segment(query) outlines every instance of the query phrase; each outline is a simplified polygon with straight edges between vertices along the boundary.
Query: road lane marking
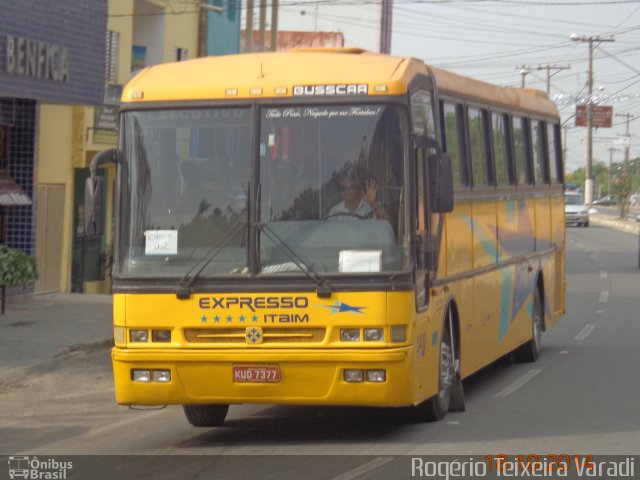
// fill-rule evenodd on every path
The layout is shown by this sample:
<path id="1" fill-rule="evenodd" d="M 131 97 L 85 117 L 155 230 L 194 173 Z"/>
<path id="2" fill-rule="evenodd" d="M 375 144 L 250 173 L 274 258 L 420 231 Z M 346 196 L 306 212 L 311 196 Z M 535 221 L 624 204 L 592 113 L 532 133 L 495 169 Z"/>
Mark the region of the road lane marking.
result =
<path id="1" fill-rule="evenodd" d="M 532 369 L 523 375 L 517 380 L 503 390 L 498 393 L 493 396 L 499 398 L 505 398 L 513 393 L 530 381 L 542 371 L 542 369 Z"/>
<path id="2" fill-rule="evenodd" d="M 563 350 L 558 353 L 562 354 L 569 354 L 569 351 L 567 350 Z"/>
<path id="3" fill-rule="evenodd" d="M 601 279 L 606 279 L 608 276 L 608 272 L 606 271 L 601 271 L 600 270 L 599 275 Z"/>
<path id="4" fill-rule="evenodd" d="M 589 256 L 594 263 L 599 263 L 600 261 L 599 257 L 598 256 L 594 254 L 590 254 Z"/>
<path id="5" fill-rule="evenodd" d="M 391 457 L 379 457 L 358 467 L 348 471 L 338 476 L 333 478 L 332 480 L 350 480 L 354 479 L 387 463 L 395 459 L 392 455 Z"/>
<path id="6" fill-rule="evenodd" d="M 608 300 L 609 292 L 607 291 L 603 291 L 600 293 L 600 297 L 599 302 L 602 303 L 606 303 Z"/>
<path id="7" fill-rule="evenodd" d="M 574 340 L 583 340 L 595 329 L 596 325 L 594 324 L 587 324 L 574 338 Z"/>

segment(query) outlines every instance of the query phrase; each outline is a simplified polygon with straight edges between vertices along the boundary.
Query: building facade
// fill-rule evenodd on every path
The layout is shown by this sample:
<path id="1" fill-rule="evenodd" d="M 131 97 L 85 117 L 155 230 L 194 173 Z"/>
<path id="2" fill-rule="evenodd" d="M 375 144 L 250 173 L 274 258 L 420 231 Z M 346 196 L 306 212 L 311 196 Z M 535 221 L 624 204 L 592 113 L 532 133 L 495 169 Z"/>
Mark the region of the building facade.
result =
<path id="1" fill-rule="evenodd" d="M 199 26 L 203 11 L 198 0 L 108 0 L 108 19 L 103 48 L 105 52 L 105 65 L 103 81 L 105 94 L 100 106 L 74 109 L 70 114 L 72 118 L 70 170 L 72 174 L 73 194 L 69 216 L 72 223 L 69 230 L 71 234 L 67 247 L 70 253 L 66 268 L 69 276 L 61 282 L 60 291 L 92 293 L 108 293 L 110 284 L 109 276 L 113 230 L 113 195 L 115 187 L 115 167 L 109 166 L 99 169 L 99 174 L 105 178 L 105 216 L 104 233 L 96 236 L 84 234 L 84 187 L 92 158 L 101 151 L 116 146 L 118 106 L 123 85 L 144 68 L 165 62 L 182 61 L 197 57 L 200 37 Z"/>
<path id="2" fill-rule="evenodd" d="M 7 246 L 37 256 L 41 274 L 39 282 L 48 281 L 48 274 L 56 270 L 61 273 L 61 261 L 65 254 L 63 246 L 65 226 L 69 225 L 63 206 L 69 204 L 68 177 L 58 170 L 70 145 L 64 136 L 70 132 L 64 128 L 69 120 L 65 114 L 59 117 L 48 106 L 52 104 L 66 105 L 65 109 L 71 109 L 70 105 L 94 105 L 102 102 L 104 83 L 104 41 L 107 19 L 107 0 L 60 0 L 53 2 L 38 0 L 24 0 L 20 1 L 0 0 L 0 126 L 0 241 Z M 45 248 L 45 240 L 51 236 L 51 245 Z M 50 141 L 57 135 L 64 135 L 55 141 Z"/>
<path id="3" fill-rule="evenodd" d="M 24 0 L 0 0 L 0 177 L 0 233 L 2 243 L 35 256 L 40 277 L 33 288 L 12 294 L 64 292 L 108 293 L 114 211 L 115 167 L 100 168 L 98 174 L 105 179 L 105 223 L 102 235 L 86 235 L 84 229 L 84 188 L 92 158 L 99 152 L 115 146 L 117 137 L 117 115 L 122 87 L 143 68 L 166 62 L 187 60 L 202 55 L 238 53 L 242 0 Z"/>

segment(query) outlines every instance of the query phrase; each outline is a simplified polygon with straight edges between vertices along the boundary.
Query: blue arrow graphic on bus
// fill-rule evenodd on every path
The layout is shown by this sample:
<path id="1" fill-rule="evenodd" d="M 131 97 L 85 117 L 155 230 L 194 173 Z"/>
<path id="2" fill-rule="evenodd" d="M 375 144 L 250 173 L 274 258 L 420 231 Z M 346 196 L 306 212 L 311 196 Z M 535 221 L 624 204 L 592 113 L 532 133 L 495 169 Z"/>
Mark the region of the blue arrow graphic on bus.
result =
<path id="1" fill-rule="evenodd" d="M 317 307 L 330 309 L 332 314 L 347 312 L 350 312 L 359 314 L 363 314 L 362 310 L 367 307 L 351 306 L 345 303 L 339 302 L 341 301 L 336 301 L 334 305 L 319 305 Z"/>

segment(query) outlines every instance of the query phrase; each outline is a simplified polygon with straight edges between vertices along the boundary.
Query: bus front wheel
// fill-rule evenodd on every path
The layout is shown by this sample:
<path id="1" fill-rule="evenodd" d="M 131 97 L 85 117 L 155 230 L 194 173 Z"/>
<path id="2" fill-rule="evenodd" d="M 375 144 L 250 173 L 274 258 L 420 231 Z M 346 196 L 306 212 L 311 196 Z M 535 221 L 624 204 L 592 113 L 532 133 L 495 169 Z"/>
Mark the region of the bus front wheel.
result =
<path id="1" fill-rule="evenodd" d="M 430 422 L 442 420 L 450 409 L 459 411 L 464 409 L 462 395 L 462 386 L 459 376 L 459 362 L 454 347 L 453 330 L 452 328 L 453 316 L 450 308 L 447 313 L 446 319 L 441 336 L 439 362 L 439 389 L 438 393 L 421 404 L 414 407 L 414 411 L 416 420 L 422 422 Z M 452 396 L 456 396 L 455 404 L 457 408 L 452 408 Z"/>
<path id="2" fill-rule="evenodd" d="M 215 427 L 223 425 L 227 415 L 229 407 L 229 404 L 209 404 L 207 405 L 183 405 L 183 409 L 186 417 L 190 424 L 196 427 Z"/>

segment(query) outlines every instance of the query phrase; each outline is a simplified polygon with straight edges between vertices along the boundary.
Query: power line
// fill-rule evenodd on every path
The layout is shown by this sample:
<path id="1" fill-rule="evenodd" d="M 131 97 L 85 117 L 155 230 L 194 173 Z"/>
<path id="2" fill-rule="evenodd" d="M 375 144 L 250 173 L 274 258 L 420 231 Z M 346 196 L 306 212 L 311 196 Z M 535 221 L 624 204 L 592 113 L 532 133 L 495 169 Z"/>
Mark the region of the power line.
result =
<path id="1" fill-rule="evenodd" d="M 522 65 L 521 67 L 521 75 L 523 71 L 527 71 L 527 73 L 533 70 L 541 71 L 545 69 L 546 73 L 547 94 L 550 94 L 550 87 L 551 77 L 561 71 L 570 69 L 572 67 L 569 65 L 555 65 L 547 64 L 545 65 L 539 65 L 535 67 Z M 524 74 L 523 79 L 522 85 L 524 88 Z M 554 72 L 552 73 L 552 69 Z"/>

